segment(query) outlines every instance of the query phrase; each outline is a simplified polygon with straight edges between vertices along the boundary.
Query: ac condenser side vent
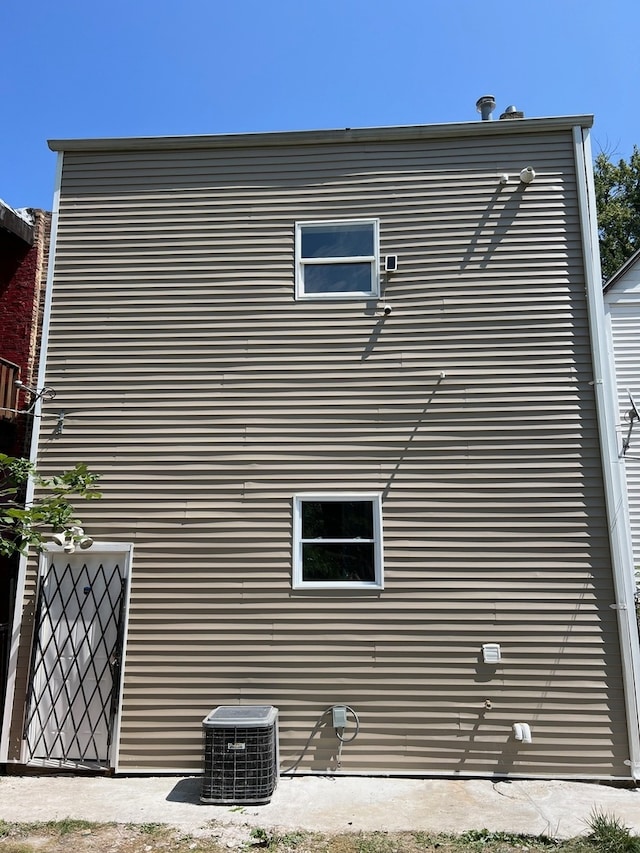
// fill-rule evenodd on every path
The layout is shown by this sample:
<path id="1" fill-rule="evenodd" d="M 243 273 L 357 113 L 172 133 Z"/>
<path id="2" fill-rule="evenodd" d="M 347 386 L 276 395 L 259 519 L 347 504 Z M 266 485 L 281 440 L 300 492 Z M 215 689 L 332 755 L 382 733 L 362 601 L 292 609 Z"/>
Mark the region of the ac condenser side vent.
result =
<path id="1" fill-rule="evenodd" d="M 202 803 L 217 804 L 257 804 L 269 802 L 277 784 L 278 774 L 278 709 L 272 706 L 218 706 L 203 721 L 204 755 L 204 772 L 200 799 Z"/>

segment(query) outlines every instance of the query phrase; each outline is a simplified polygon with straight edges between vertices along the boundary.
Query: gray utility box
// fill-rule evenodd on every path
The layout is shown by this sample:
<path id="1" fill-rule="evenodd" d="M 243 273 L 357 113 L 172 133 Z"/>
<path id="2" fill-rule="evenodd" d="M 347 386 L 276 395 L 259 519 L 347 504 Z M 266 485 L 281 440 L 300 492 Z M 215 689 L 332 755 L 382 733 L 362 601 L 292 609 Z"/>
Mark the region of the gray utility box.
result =
<path id="1" fill-rule="evenodd" d="M 278 709 L 272 706 L 256 705 L 252 706 L 218 706 L 203 721 L 204 755 L 204 772 L 200 799 L 202 803 L 219 804 L 266 803 L 270 801 L 278 780 Z"/>

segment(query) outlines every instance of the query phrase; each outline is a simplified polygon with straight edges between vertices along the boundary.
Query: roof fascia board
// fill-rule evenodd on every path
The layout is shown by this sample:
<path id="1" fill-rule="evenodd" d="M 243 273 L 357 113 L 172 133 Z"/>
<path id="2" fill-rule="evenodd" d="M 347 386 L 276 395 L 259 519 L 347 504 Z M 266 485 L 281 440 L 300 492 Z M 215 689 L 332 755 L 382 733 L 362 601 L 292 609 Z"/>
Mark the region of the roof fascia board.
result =
<path id="1" fill-rule="evenodd" d="M 94 139 L 57 139 L 47 141 L 52 151 L 95 151 L 196 149 L 258 147 L 270 147 L 346 143 L 381 142 L 394 140 L 403 141 L 416 141 L 441 138 L 508 135 L 572 129 L 575 125 L 590 129 L 593 123 L 593 116 L 589 115 L 576 116 L 438 124 L 409 126 L 321 130 L 231 134 L 139 137 L 121 137 Z"/>
<path id="2" fill-rule="evenodd" d="M 629 257 L 607 281 L 604 286 L 604 293 L 608 292 L 615 284 L 638 260 L 640 256 L 640 249 L 638 249 Z"/>
<path id="3" fill-rule="evenodd" d="M 34 228 L 33 223 L 27 221 L 14 210 L 0 200 L 0 229 L 9 233 L 16 237 L 29 246 L 32 246 L 34 242 Z"/>

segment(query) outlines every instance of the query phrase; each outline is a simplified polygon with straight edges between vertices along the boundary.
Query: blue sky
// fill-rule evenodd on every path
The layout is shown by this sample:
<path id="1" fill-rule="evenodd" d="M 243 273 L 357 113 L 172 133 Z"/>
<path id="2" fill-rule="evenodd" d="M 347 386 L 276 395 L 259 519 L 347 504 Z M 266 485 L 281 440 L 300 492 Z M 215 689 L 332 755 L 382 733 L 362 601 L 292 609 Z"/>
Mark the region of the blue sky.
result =
<path id="1" fill-rule="evenodd" d="M 594 148 L 626 159 L 640 139 L 640 48 L 640 2 L 636 0 L 301 0 L 35 0 L 22 3 L 5 0 L 0 7 L 0 41 L 3 61 L 2 128 L 0 135 L 0 198 L 13 207 L 52 207 L 55 158 L 46 139 L 218 133 L 419 124 L 478 120 L 474 104 L 481 94 L 496 95 L 496 115 L 513 103 L 529 117 L 595 113 Z"/>

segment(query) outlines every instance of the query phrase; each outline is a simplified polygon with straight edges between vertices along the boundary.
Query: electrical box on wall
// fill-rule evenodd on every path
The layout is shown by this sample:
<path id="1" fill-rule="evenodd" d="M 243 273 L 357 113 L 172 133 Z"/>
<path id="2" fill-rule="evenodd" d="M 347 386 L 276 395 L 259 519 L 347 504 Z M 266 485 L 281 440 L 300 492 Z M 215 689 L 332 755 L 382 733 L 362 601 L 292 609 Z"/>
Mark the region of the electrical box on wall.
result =
<path id="1" fill-rule="evenodd" d="M 332 706 L 332 712 L 333 728 L 345 728 L 347 725 L 347 710 L 345 706 Z"/>
<path id="2" fill-rule="evenodd" d="M 344 729 L 347 725 L 347 708 L 343 705 L 334 705 L 331 711 L 333 718 L 333 725 L 334 729 Z"/>

